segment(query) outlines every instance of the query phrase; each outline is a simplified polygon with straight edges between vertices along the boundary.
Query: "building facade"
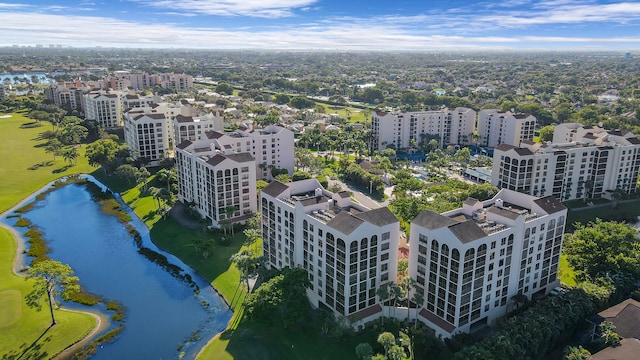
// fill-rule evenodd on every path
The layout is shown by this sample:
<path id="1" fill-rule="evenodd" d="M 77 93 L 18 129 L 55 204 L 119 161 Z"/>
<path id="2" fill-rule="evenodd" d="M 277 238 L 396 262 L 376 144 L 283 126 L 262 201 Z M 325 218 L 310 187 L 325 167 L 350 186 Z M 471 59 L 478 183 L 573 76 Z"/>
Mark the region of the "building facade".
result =
<path id="1" fill-rule="evenodd" d="M 428 142 L 428 135 L 438 139 L 440 147 L 465 145 L 471 143 L 471 135 L 475 128 L 476 112 L 471 109 L 459 107 L 454 109 L 443 108 L 438 111 L 414 112 L 399 111 L 389 112 L 376 111 L 372 115 L 372 142 L 371 146 L 373 151 L 381 151 L 390 146 L 397 149 L 410 147 L 413 142 L 417 145 Z"/>
<path id="2" fill-rule="evenodd" d="M 70 83 L 63 83 L 53 84 L 48 87 L 45 92 L 48 100 L 64 109 L 76 110 L 84 112 L 83 101 L 83 93 L 88 90 L 79 79 L 77 81 Z"/>
<path id="3" fill-rule="evenodd" d="M 255 159 L 248 153 L 236 153 L 232 151 L 219 148 L 214 140 L 204 138 L 193 142 L 186 140 L 177 146 L 175 159 L 178 172 L 179 201 L 192 204 L 199 214 L 209 222 L 211 227 L 220 228 L 225 221 L 233 223 L 247 221 L 257 210 Z"/>
<path id="4" fill-rule="evenodd" d="M 399 220 L 386 208 L 371 210 L 351 201 L 348 192 L 333 193 L 326 191 L 315 178 L 284 184 L 274 180 L 261 191 L 260 205 L 262 220 L 263 254 L 269 268 L 302 267 L 307 271 L 311 285 L 307 292 L 308 297 L 313 306 L 325 305 L 337 314 L 348 317 L 357 323 L 377 317 L 382 311 L 376 291 L 380 284 L 395 280 L 397 276 L 398 244 L 400 233 Z"/>
<path id="5" fill-rule="evenodd" d="M 201 138 L 204 133 L 210 131 L 224 131 L 224 116 L 222 111 L 217 110 L 203 116 L 197 117 L 178 115 L 173 118 L 173 132 L 176 144 L 179 144 L 186 140 L 195 141 Z"/>
<path id="6" fill-rule="evenodd" d="M 554 133 L 554 143 L 536 144 L 524 141 L 520 147 L 503 144 L 494 149 L 494 162 L 492 174 L 492 184 L 500 188 L 509 189 L 536 196 L 552 195 L 562 201 L 605 197 L 612 198 L 619 192 L 628 193 L 635 191 L 640 167 L 640 141 L 633 133 L 616 130 L 608 131 L 600 127 L 585 127 L 580 124 L 572 123 L 558 125 Z"/>
<path id="7" fill-rule="evenodd" d="M 170 140 L 170 133 L 168 127 L 169 122 L 163 113 L 146 113 L 142 110 L 138 110 L 134 109 L 124 114 L 124 127 L 125 141 L 132 153 L 132 158 L 137 159 L 144 158 L 146 163 L 151 166 L 157 166 L 160 161 L 169 156 L 169 151 L 171 147 Z"/>
<path id="8" fill-rule="evenodd" d="M 477 131 L 479 137 L 478 141 L 481 146 L 490 147 L 496 147 L 502 144 L 506 144 L 516 146 L 520 146 L 521 142 L 533 140 L 536 123 L 536 117 L 526 114 L 516 114 L 512 112 L 501 112 L 496 109 L 488 109 L 482 110 L 478 113 Z"/>
<path id="9" fill-rule="evenodd" d="M 283 127 L 275 125 L 270 125 L 262 129 L 245 128 L 232 133 L 218 133 L 217 140 L 223 148 L 229 148 L 236 152 L 250 152 L 255 159 L 258 167 L 256 176 L 260 179 L 271 179 L 271 168 L 286 169 L 291 176 L 293 174 L 294 166 L 294 136 L 293 132 Z"/>
<path id="10" fill-rule="evenodd" d="M 425 297 L 417 318 L 433 328 L 439 336 L 448 337 L 457 332 L 466 332 L 487 325 L 515 308 L 514 296 L 520 294 L 530 299 L 547 294 L 550 290 L 559 285 L 558 268 L 567 210 L 554 196 L 539 198 L 509 190 L 502 189 L 494 198 L 483 202 L 469 198 L 461 208 L 440 214 L 427 210 L 422 211 L 411 223 L 409 273 L 417 284 L 416 290 Z"/>
<path id="11" fill-rule="evenodd" d="M 83 95 L 84 110 L 86 119 L 96 121 L 101 126 L 105 128 L 123 127 L 122 110 L 121 99 L 119 94 L 102 91 L 87 93 Z"/>

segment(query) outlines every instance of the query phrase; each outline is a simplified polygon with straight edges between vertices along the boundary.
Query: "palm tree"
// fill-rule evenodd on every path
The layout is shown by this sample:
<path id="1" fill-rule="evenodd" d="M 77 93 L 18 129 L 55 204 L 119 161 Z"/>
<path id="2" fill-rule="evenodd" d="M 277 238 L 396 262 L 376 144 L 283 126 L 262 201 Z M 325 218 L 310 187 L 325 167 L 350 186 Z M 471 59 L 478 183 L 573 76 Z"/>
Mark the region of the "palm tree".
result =
<path id="1" fill-rule="evenodd" d="M 391 283 L 384 283 L 379 286 L 376 292 L 376 294 L 379 298 L 379 299 L 383 306 L 384 306 L 384 301 L 388 299 L 390 297 L 389 284 Z M 381 323 L 384 316 L 384 312 L 382 314 L 381 321 Z M 390 318 L 390 314 L 389 312 L 389 316 Z"/>
<path id="2" fill-rule="evenodd" d="M 422 305 L 424 302 L 424 297 L 421 293 L 416 291 L 413 295 L 412 300 L 416 305 L 416 315 L 414 323 L 414 329 L 417 329 L 418 310 Z"/>
<path id="3" fill-rule="evenodd" d="M 407 276 L 402 279 L 400 283 L 400 287 L 406 298 L 407 302 L 407 322 L 408 322 L 410 315 L 410 294 L 411 290 L 415 288 L 416 281 L 411 278 L 412 277 Z"/>
<path id="4" fill-rule="evenodd" d="M 70 165 L 73 164 L 75 165 L 77 163 L 77 159 L 80 155 L 78 150 L 75 147 L 71 146 L 69 147 L 65 147 L 62 152 L 62 156 L 65 161 L 68 161 Z"/>
<path id="5" fill-rule="evenodd" d="M 226 217 L 229 221 L 229 226 L 231 233 L 232 236 L 233 234 L 233 230 L 234 232 L 232 218 L 237 209 L 236 206 L 232 205 L 230 205 L 225 207 L 225 211 Z"/>
<path id="6" fill-rule="evenodd" d="M 255 269 L 257 262 L 257 258 L 252 256 L 251 252 L 246 249 L 235 254 L 230 257 L 230 262 L 235 263 L 240 273 L 240 279 L 241 283 L 244 280 L 247 288 L 247 292 L 250 293 L 249 278 Z"/>
<path id="7" fill-rule="evenodd" d="M 45 148 L 45 152 L 52 153 L 53 155 L 54 161 L 56 158 L 56 154 L 57 156 L 62 148 L 62 143 L 57 139 L 50 139 Z"/>

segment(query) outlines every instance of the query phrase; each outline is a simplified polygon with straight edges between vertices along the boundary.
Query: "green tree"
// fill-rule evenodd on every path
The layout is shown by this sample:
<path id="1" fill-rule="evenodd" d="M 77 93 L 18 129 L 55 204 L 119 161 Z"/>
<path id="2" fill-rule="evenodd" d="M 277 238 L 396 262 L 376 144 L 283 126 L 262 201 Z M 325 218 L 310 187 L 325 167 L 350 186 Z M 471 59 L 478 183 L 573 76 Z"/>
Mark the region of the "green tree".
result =
<path id="1" fill-rule="evenodd" d="M 131 165 L 127 164 L 118 167 L 115 172 L 115 175 L 122 178 L 126 179 L 128 184 L 130 185 L 132 180 L 136 180 L 139 174 L 139 170 L 135 167 Z"/>
<path id="2" fill-rule="evenodd" d="M 60 294 L 65 301 L 73 294 L 79 291 L 78 278 L 73 275 L 73 271 L 70 266 L 54 260 L 44 260 L 34 264 L 28 269 L 26 279 L 35 279 L 34 288 L 27 296 L 27 302 L 29 305 L 40 309 L 40 299 L 46 294 L 49 306 L 52 321 L 51 326 L 56 324 L 54 313 L 55 297 Z"/>
<path id="3" fill-rule="evenodd" d="M 388 332 L 383 332 L 378 336 L 377 341 L 380 345 L 382 345 L 385 351 L 385 357 L 387 357 L 388 359 L 389 351 L 395 344 L 396 342 L 395 336 L 392 333 Z"/>
<path id="4" fill-rule="evenodd" d="M 109 139 L 101 139 L 86 146 L 86 156 L 90 164 L 94 166 L 101 166 L 106 177 L 109 174 L 108 169 L 115 160 L 117 155 L 120 150 L 120 146 L 113 140 Z"/>
<path id="5" fill-rule="evenodd" d="M 275 94 L 274 98 L 274 102 L 279 105 L 281 105 L 288 104 L 291 99 L 289 95 L 283 94 Z"/>
<path id="6" fill-rule="evenodd" d="M 229 220 L 229 226 L 231 234 L 233 235 L 233 230 L 234 232 L 232 217 L 233 219 L 234 214 L 237 210 L 237 207 L 233 205 L 228 205 L 230 206 L 226 206 L 225 209 L 226 219 Z"/>
<path id="7" fill-rule="evenodd" d="M 70 164 L 75 164 L 77 163 L 77 159 L 80 155 L 78 150 L 76 147 L 72 146 L 68 146 L 64 148 L 63 148 L 61 152 L 62 158 Z"/>
<path id="8" fill-rule="evenodd" d="M 553 139 L 553 135 L 555 127 L 552 125 L 549 125 L 542 127 L 539 132 L 539 139 L 541 143 L 543 143 L 554 140 Z"/>
<path id="9" fill-rule="evenodd" d="M 623 223 L 611 222 L 606 222 L 599 219 L 594 222 L 590 222 L 586 225 L 578 224 L 574 233 L 566 235 L 564 251 L 570 264 L 576 271 L 579 279 L 594 278 L 601 274 L 609 272 L 620 272 L 630 274 L 636 277 L 640 275 L 640 240 L 637 235 L 637 230 Z"/>
<path id="10" fill-rule="evenodd" d="M 259 288 L 250 295 L 246 303 L 246 312 L 249 318 L 268 324 L 275 325 L 280 325 L 287 329 L 293 323 L 299 321 L 306 321 L 310 306 L 306 296 L 306 290 L 310 285 L 307 272 L 301 268 L 284 268 L 280 273 L 269 280 L 261 284 Z"/>
<path id="11" fill-rule="evenodd" d="M 289 102 L 289 105 L 294 108 L 299 109 L 305 109 L 314 108 L 315 106 L 315 102 L 303 96 L 297 96 L 292 98 Z"/>
<path id="12" fill-rule="evenodd" d="M 151 176 L 149 171 L 144 167 L 141 167 L 136 174 L 135 179 L 137 184 L 143 184 L 142 191 L 144 194 L 147 190 L 148 180 L 150 176 Z M 167 193 L 170 195 L 170 192 Z"/>
<path id="13" fill-rule="evenodd" d="M 576 347 L 570 346 L 565 349 L 565 354 L 563 358 L 563 360 L 587 360 L 591 357 L 591 353 L 586 349 L 581 346 Z"/>
<path id="14" fill-rule="evenodd" d="M 225 82 L 219 82 L 215 89 L 215 92 L 219 94 L 226 95 L 233 95 L 233 87 L 227 83 Z"/>
<path id="15" fill-rule="evenodd" d="M 61 142 L 58 139 L 54 138 L 47 142 L 45 149 L 45 152 L 50 153 L 54 154 L 53 155 L 54 160 L 55 160 L 57 155 L 59 155 L 61 150 L 63 146 Z"/>
<path id="16" fill-rule="evenodd" d="M 374 354 L 374 353 L 373 349 L 369 343 L 361 343 L 356 346 L 355 351 L 357 356 L 359 360 L 371 360 L 371 359 Z"/>
<path id="17" fill-rule="evenodd" d="M 249 279 L 255 271 L 260 259 L 253 254 L 250 250 L 244 249 L 230 257 L 230 261 L 235 264 L 238 269 L 240 273 L 240 281 L 245 281 L 246 287 L 248 292 L 250 292 Z"/>

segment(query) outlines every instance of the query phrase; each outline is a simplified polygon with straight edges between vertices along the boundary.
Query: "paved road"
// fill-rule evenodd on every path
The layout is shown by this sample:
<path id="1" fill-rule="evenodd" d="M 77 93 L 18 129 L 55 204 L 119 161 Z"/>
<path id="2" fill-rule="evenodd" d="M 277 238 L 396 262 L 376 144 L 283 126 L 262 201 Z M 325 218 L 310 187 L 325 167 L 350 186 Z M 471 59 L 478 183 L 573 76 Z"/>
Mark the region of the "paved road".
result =
<path id="1" fill-rule="evenodd" d="M 369 197 L 367 193 L 362 192 L 354 187 L 348 185 L 341 181 L 337 179 L 336 180 L 330 179 L 329 182 L 329 186 L 336 184 L 340 186 L 342 190 L 352 191 L 353 197 L 361 204 L 371 209 L 374 209 L 382 207 L 388 206 L 392 187 L 385 188 L 385 192 L 387 195 L 387 199 L 383 201 L 378 201 Z"/>

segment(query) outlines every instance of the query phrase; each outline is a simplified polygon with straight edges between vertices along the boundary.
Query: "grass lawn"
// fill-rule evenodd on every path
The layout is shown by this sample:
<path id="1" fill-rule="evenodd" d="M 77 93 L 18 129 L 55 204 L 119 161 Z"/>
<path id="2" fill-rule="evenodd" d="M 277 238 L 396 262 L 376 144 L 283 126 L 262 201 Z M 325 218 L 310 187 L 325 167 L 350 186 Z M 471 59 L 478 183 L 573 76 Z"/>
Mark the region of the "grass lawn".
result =
<path id="1" fill-rule="evenodd" d="M 559 267 L 559 274 L 558 276 L 562 284 L 567 286 L 572 287 L 577 285 L 577 281 L 575 277 L 576 276 L 575 271 L 571 268 L 565 255 L 561 255 Z"/>
<path id="2" fill-rule="evenodd" d="M 27 293 L 31 292 L 33 281 L 28 281 L 12 272 L 12 264 L 16 251 L 16 241 L 8 230 L 0 227 L 0 358 L 41 359 L 48 359 L 84 337 L 96 326 L 96 319 L 88 314 L 62 310 L 54 310 L 57 324 L 50 328 L 51 320 L 49 310 L 45 299 L 43 296 L 41 312 L 28 306 L 24 300 Z"/>
<path id="3" fill-rule="evenodd" d="M 637 222 L 637 218 L 640 214 L 639 200 L 627 203 L 620 203 L 614 208 L 608 205 L 601 207 L 594 206 L 583 210 L 575 210 L 570 207 L 568 212 L 567 223 L 567 231 L 573 231 L 573 224 L 577 222 L 584 224 L 599 218 L 605 221 L 624 221 L 633 223 Z M 594 200 L 594 204 L 597 205 L 597 204 Z"/>
<path id="4" fill-rule="evenodd" d="M 365 110 L 361 109 L 343 106 L 330 105 L 321 103 L 316 103 L 316 104 L 325 108 L 326 114 L 337 114 L 346 119 L 348 123 L 365 123 Z M 370 121 L 371 117 L 369 114 L 368 118 Z M 346 113 L 348 109 L 349 113 Z M 350 116 L 350 119 L 347 118 Z"/>
<path id="5" fill-rule="evenodd" d="M 0 356 L 18 357 L 22 354 L 23 359 L 49 358 L 80 339 L 96 326 L 95 317 L 85 314 L 60 310 L 56 310 L 57 325 L 49 329 L 50 316 L 46 308 L 39 312 L 32 308 L 27 307 L 23 297 L 31 290 L 31 283 L 12 273 L 11 266 L 16 249 L 15 239 L 6 229 L 0 229 Z M 82 172 L 92 172 L 95 168 L 88 165 L 87 161 L 84 157 L 84 148 L 80 149 L 81 155 L 77 165 L 68 167 L 62 158 L 53 159 L 53 155 L 45 153 L 43 145 L 46 141 L 38 140 L 39 134 L 44 131 L 50 129 L 50 125 L 43 123 L 41 127 L 29 128 L 22 126 L 33 121 L 18 113 L 14 113 L 8 118 L 0 118 L 0 152 L 3 158 L 0 168 L 0 212 L 4 212 L 47 183 L 61 176 Z"/>
<path id="6" fill-rule="evenodd" d="M 34 121 L 14 112 L 10 118 L 0 118 L 0 153 L 2 157 L 2 165 L 0 165 L 0 213 L 5 211 L 47 183 L 62 176 L 77 173 L 91 173 L 96 169 L 89 165 L 84 155 L 85 147 L 80 148 L 80 156 L 77 160 L 77 165 L 68 167 L 66 162 L 59 156 L 54 160 L 52 154 L 45 153 L 44 146 L 46 141 L 38 140 L 39 134 L 46 130 L 50 130 L 52 125 L 42 122 L 42 126 L 34 128 L 24 128 L 20 126 Z"/>

